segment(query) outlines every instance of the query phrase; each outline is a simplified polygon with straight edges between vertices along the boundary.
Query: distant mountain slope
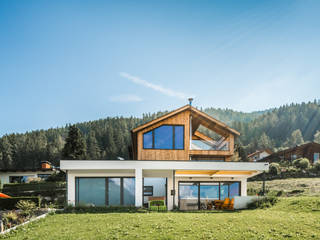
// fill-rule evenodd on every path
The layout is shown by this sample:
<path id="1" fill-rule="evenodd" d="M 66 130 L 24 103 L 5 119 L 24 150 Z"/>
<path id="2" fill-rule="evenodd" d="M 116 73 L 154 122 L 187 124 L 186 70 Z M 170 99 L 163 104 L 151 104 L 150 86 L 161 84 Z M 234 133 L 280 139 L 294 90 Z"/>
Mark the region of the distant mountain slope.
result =
<path id="1" fill-rule="evenodd" d="M 237 145 L 242 145 L 247 152 L 249 152 L 262 147 L 277 148 L 285 146 L 287 140 L 295 130 L 299 129 L 305 141 L 311 141 L 317 130 L 320 130 L 320 108 L 318 103 L 303 103 L 283 106 L 275 109 L 263 111 L 248 113 L 239 112 L 228 109 L 223 109 L 207 108 L 202 110 L 210 115 L 228 124 L 239 131 L 241 135 L 237 140 Z M 28 132 L 23 134 L 12 134 L 3 136 L 0 140 L 0 168 L 11 168 L 38 167 L 42 160 L 48 160 L 58 165 L 61 158 L 61 153 L 68 131 L 66 127 Z M 114 159 L 119 156 L 129 159 L 128 148 L 131 142 L 130 130 L 138 125 L 163 115 L 165 111 L 151 114 L 145 114 L 140 118 L 132 117 L 128 118 L 120 117 L 114 117 L 76 124 L 82 132 L 86 140 L 87 148 L 87 159 Z"/>

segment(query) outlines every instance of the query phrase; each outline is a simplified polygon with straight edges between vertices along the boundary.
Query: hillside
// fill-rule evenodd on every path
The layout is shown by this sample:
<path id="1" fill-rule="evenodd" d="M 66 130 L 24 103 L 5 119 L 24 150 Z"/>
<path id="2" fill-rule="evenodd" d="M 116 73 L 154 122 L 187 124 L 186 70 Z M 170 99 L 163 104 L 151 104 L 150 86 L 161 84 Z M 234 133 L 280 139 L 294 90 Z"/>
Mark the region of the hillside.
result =
<path id="1" fill-rule="evenodd" d="M 253 151 L 258 148 L 278 148 L 287 147 L 302 141 L 312 141 L 314 135 L 320 128 L 320 107 L 318 103 L 310 103 L 293 104 L 270 110 L 257 112 L 247 113 L 239 112 L 228 109 L 223 109 L 207 108 L 203 110 L 212 116 L 228 124 L 240 132 L 241 136 L 237 140 L 237 145 L 242 146 L 246 153 Z M 38 167 L 41 160 L 48 160 L 57 165 L 61 157 L 61 153 L 67 133 L 68 126 L 59 128 L 34 131 L 21 134 L 11 134 L 3 136 L 0 140 L 0 168 L 15 168 Z M 140 118 L 132 117 L 128 118 L 120 117 L 114 117 L 76 124 L 82 132 L 86 141 L 87 147 L 87 159 L 115 159 L 119 156 L 129 159 L 128 148 L 131 142 L 130 135 L 130 130 L 138 125 L 151 120 L 165 113 L 164 111 L 152 114 L 145 114 Z M 297 132 L 292 137 L 293 131 Z"/>

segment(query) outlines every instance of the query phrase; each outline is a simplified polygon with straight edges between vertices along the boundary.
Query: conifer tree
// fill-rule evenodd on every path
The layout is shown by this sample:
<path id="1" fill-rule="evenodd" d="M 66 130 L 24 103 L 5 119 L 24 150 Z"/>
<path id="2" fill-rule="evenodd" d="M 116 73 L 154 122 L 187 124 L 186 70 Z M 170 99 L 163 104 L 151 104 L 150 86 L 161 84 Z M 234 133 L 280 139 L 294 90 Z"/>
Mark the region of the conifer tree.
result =
<path id="1" fill-rule="evenodd" d="M 318 130 L 314 136 L 314 140 L 313 141 L 320 144 L 320 129 L 319 132 Z"/>
<path id="2" fill-rule="evenodd" d="M 86 153 L 86 147 L 84 139 L 81 133 L 79 128 L 74 125 L 73 125 L 69 127 L 68 137 L 67 137 L 65 145 L 62 152 L 62 157 L 65 159 L 75 160 L 78 159 L 85 159 Z"/>

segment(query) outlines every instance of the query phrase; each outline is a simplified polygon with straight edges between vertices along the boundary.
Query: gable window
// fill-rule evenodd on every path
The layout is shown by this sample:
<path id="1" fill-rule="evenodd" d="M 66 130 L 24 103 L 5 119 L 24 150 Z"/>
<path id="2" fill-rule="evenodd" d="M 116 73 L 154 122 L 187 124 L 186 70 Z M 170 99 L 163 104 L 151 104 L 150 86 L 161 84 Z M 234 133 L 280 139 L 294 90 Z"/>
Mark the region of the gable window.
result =
<path id="1" fill-rule="evenodd" d="M 143 145 L 144 149 L 178 149 L 176 150 L 184 149 L 184 126 L 180 125 L 164 125 L 143 134 Z"/>

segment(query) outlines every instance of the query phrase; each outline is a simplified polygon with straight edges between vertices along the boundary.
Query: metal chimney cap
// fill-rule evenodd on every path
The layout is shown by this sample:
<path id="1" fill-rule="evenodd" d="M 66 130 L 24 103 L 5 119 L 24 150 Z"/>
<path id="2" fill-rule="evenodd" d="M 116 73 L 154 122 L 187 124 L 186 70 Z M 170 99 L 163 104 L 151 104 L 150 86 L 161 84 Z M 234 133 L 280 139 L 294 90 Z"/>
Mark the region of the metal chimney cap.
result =
<path id="1" fill-rule="evenodd" d="M 195 99 L 192 98 L 188 98 L 189 103 L 190 107 L 192 105 L 192 101 Z"/>

